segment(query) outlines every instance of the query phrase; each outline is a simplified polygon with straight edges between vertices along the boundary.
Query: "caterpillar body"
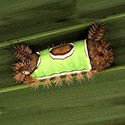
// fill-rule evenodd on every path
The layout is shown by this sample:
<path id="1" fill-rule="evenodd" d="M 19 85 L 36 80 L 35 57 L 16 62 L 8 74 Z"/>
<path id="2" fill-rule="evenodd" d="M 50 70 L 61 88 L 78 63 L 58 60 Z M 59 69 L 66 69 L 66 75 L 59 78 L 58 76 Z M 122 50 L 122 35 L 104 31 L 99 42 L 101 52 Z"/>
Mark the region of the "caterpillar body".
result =
<path id="1" fill-rule="evenodd" d="M 34 87 L 37 87 L 41 81 L 45 80 L 44 86 L 45 85 L 51 85 L 51 79 L 55 79 L 55 84 L 57 85 L 61 85 L 62 81 L 61 82 L 61 77 L 66 77 L 66 80 L 69 84 L 72 80 L 72 75 L 76 75 L 78 80 L 82 80 L 83 78 L 83 73 L 86 73 L 88 78 L 92 78 L 92 73 L 95 72 L 102 70 L 108 67 L 112 64 L 114 60 L 113 53 L 112 49 L 109 49 L 109 42 L 104 41 L 106 40 L 101 40 L 105 30 L 102 28 L 104 27 L 103 23 L 97 23 L 99 24 L 94 24 L 90 29 L 89 31 L 88 38 L 84 40 L 77 41 L 75 42 L 57 46 L 52 48 L 43 50 L 39 52 L 34 53 L 33 54 L 31 49 L 23 44 L 19 45 L 15 45 L 13 46 L 14 50 L 14 55 L 16 55 L 16 58 L 21 60 L 21 62 L 15 63 L 14 66 L 15 75 L 14 77 L 18 82 L 22 82 L 26 84 L 33 84 Z"/>

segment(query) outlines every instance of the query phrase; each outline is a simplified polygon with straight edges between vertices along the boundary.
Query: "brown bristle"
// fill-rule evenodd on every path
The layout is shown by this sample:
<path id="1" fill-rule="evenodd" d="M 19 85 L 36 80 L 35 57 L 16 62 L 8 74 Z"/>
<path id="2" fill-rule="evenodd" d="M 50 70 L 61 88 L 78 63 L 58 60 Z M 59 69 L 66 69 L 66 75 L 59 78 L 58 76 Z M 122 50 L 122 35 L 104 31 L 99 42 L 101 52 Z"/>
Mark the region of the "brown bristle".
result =
<path id="1" fill-rule="evenodd" d="M 88 36 L 88 39 L 94 41 L 99 41 L 102 37 L 104 35 L 104 31 L 106 31 L 102 28 L 104 28 L 104 23 L 97 23 L 99 24 L 95 24 L 91 27 L 93 28 L 90 28 Z"/>
<path id="2" fill-rule="evenodd" d="M 69 86 L 73 81 L 72 80 L 72 76 L 73 75 L 69 74 L 67 75 L 66 76 L 66 81 L 68 84 Z"/>
<path id="3" fill-rule="evenodd" d="M 16 73 L 20 73 L 18 72 L 22 71 L 22 66 L 23 68 L 24 64 L 20 62 L 16 63 L 15 62 L 13 69 L 15 72 Z"/>
<path id="4" fill-rule="evenodd" d="M 32 52 L 30 48 L 27 46 L 26 46 L 23 44 L 19 45 L 18 43 L 18 45 L 14 45 L 13 47 L 14 51 L 14 56 L 15 54 L 16 58 L 22 60 L 22 61 L 29 57 L 29 56 Z"/>
<path id="5" fill-rule="evenodd" d="M 26 75 L 22 72 L 17 73 L 14 77 L 14 79 L 18 82 L 20 82 L 24 80 L 25 76 Z"/>
<path id="6" fill-rule="evenodd" d="M 19 82 L 23 81 L 25 77 L 24 69 L 23 68 L 24 64 L 20 62 L 15 64 L 14 63 L 13 71 L 14 69 L 15 73 L 14 79 Z"/>
<path id="7" fill-rule="evenodd" d="M 45 81 L 44 85 L 42 86 L 49 88 L 49 86 L 52 86 L 50 80 L 50 78 L 46 78 Z"/>
<path id="8" fill-rule="evenodd" d="M 34 82 L 34 78 L 31 77 L 31 76 L 27 76 L 26 75 L 24 84 L 29 84 Z"/>
<path id="9" fill-rule="evenodd" d="M 26 78 L 24 77 L 28 75 L 34 70 L 34 66 L 31 64 L 30 60 L 25 60 L 25 62 L 20 63 L 22 62 L 15 63 L 13 69 L 15 72 L 14 80 L 15 78 L 17 82 L 18 80 L 20 82 L 24 80 Z"/>
<path id="10" fill-rule="evenodd" d="M 34 69 L 34 65 L 30 63 L 32 62 L 30 60 L 26 60 L 24 63 L 23 61 L 24 65 L 24 70 L 30 72 L 31 73 Z"/>
<path id="11" fill-rule="evenodd" d="M 40 81 L 35 79 L 34 83 L 33 84 L 33 88 L 36 88 L 34 89 L 38 88 Z"/>
<path id="12" fill-rule="evenodd" d="M 56 76 L 55 79 L 55 86 L 62 86 L 61 77 L 60 76 Z"/>
<path id="13" fill-rule="evenodd" d="M 91 61 L 92 69 L 95 70 L 99 71 L 104 69 L 110 67 L 110 66 L 113 62 L 114 60 L 113 53 L 112 49 L 109 49 L 109 42 L 104 41 L 106 40 L 101 40 L 101 43 L 100 43 L 96 41 L 94 42 L 90 40 L 88 42 L 88 47 L 90 59 Z"/>
<path id="14" fill-rule="evenodd" d="M 92 78 L 92 72 L 90 71 L 88 73 L 87 71 L 87 75 L 86 73 L 88 79 Z"/>
<path id="15" fill-rule="evenodd" d="M 76 81 L 77 79 L 80 83 L 83 79 L 83 77 L 82 73 L 77 73 Z"/>
<path id="16" fill-rule="evenodd" d="M 100 70 L 102 70 L 102 68 L 106 68 L 110 66 L 113 62 L 114 61 L 112 49 L 108 50 L 109 45 L 108 41 L 107 44 L 105 40 L 102 40 L 100 46 L 96 48 L 97 50 L 97 54 L 96 52 L 95 58 L 96 62 L 100 62 L 97 64 L 100 65 Z M 102 66 L 104 67 L 101 67 Z"/>
<path id="17" fill-rule="evenodd" d="M 14 65 L 13 70 L 14 68 L 15 73 L 24 72 L 25 72 L 25 74 L 28 74 L 28 72 L 30 73 L 34 70 L 34 66 L 31 64 L 30 60 L 25 60 L 27 61 L 20 63 L 22 62 L 19 62 L 15 64 Z M 26 72 L 27 72 L 27 73 L 26 73 Z"/>

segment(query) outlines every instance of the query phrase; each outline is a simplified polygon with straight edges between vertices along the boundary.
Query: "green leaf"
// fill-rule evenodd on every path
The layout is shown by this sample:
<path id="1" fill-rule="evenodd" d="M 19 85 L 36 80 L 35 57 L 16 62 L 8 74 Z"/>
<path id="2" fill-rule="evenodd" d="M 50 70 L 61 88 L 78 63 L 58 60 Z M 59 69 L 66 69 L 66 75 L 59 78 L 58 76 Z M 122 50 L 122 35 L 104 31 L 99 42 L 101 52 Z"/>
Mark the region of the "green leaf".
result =
<path id="1" fill-rule="evenodd" d="M 0 8 L 0 16 L 1 14 L 0 23 L 0 92 L 0 124 L 3 125 L 35 125 L 33 124 L 39 125 L 43 124 L 44 125 L 78 125 L 125 125 L 125 53 L 125 10 L 124 12 L 125 5 L 125 1 L 123 0 L 118 1 L 116 0 L 111 1 L 107 0 L 102 1 L 98 0 L 89 1 L 83 0 L 72 0 L 66 1 L 60 0 L 47 0 L 43 1 L 39 0 L 38 1 L 28 0 L 27 1 L 19 0 L 17 1 L 13 0 L 9 1 L 5 0 L 1 1 Z M 75 79 L 73 85 L 68 86 L 64 81 L 62 87 L 54 87 L 54 85 L 48 89 L 44 88 L 40 85 L 39 89 L 33 90 L 30 86 L 26 85 L 21 85 L 13 80 L 13 72 L 11 67 L 16 61 L 13 56 L 13 53 L 11 44 L 22 42 L 29 45 L 32 50 L 36 51 L 50 47 L 54 45 L 58 45 L 65 42 L 71 42 L 83 39 L 87 37 L 89 26 L 95 22 L 100 22 L 105 21 L 106 25 L 106 32 L 104 38 L 110 41 L 111 45 L 111 48 L 113 48 L 115 59 L 114 63 L 111 67 L 100 72 L 94 74 L 94 80 L 90 79 L 86 79 L 80 84 Z"/>

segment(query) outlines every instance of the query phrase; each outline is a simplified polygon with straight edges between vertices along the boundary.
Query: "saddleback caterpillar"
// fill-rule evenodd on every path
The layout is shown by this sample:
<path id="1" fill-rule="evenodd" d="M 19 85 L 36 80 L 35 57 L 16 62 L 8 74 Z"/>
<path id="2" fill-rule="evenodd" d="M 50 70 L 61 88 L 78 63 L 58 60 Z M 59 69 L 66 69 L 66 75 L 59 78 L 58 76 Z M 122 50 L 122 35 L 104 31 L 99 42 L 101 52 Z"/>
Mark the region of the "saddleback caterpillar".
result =
<path id="1" fill-rule="evenodd" d="M 66 82 L 70 83 L 72 80 L 72 75 L 76 75 L 77 80 L 82 80 L 83 78 L 83 74 L 86 73 L 87 77 L 90 78 L 92 77 L 92 73 L 100 71 L 106 68 L 110 67 L 114 60 L 113 53 L 112 49 L 109 49 L 109 42 L 106 42 L 102 37 L 104 34 L 104 24 L 102 23 L 98 23 L 93 25 L 92 26 L 89 31 L 87 39 L 78 41 L 71 43 L 66 44 L 57 46 L 50 49 L 46 49 L 35 53 L 32 53 L 32 51 L 29 47 L 24 45 L 25 44 L 18 45 L 20 44 L 16 45 L 13 46 L 14 50 L 14 54 L 16 58 L 20 60 L 19 62 L 14 64 L 14 68 L 15 74 L 14 79 L 19 82 L 22 82 L 26 84 L 31 84 L 35 87 L 37 87 L 41 81 L 45 81 L 43 85 L 51 85 L 51 79 L 55 79 L 54 80 L 55 85 L 61 85 L 62 81 L 61 80 L 62 76 L 66 78 Z"/>

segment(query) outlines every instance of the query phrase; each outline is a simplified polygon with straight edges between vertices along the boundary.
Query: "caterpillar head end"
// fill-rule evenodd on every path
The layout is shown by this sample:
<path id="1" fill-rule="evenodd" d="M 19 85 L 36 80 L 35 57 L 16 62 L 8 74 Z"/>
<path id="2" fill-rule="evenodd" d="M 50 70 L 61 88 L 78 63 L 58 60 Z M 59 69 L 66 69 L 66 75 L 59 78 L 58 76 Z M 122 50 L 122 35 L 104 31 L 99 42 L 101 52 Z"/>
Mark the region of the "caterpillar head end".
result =
<path id="1" fill-rule="evenodd" d="M 20 82 L 25 80 L 27 76 L 28 76 L 38 67 L 38 63 L 37 65 L 39 58 L 39 54 L 37 53 L 32 53 L 31 49 L 27 46 L 26 46 L 23 44 L 19 45 L 17 45 L 13 46 L 14 50 L 14 55 L 16 55 L 16 58 L 21 60 L 17 63 L 15 63 L 13 69 L 15 73 L 14 78 L 17 82 Z"/>

